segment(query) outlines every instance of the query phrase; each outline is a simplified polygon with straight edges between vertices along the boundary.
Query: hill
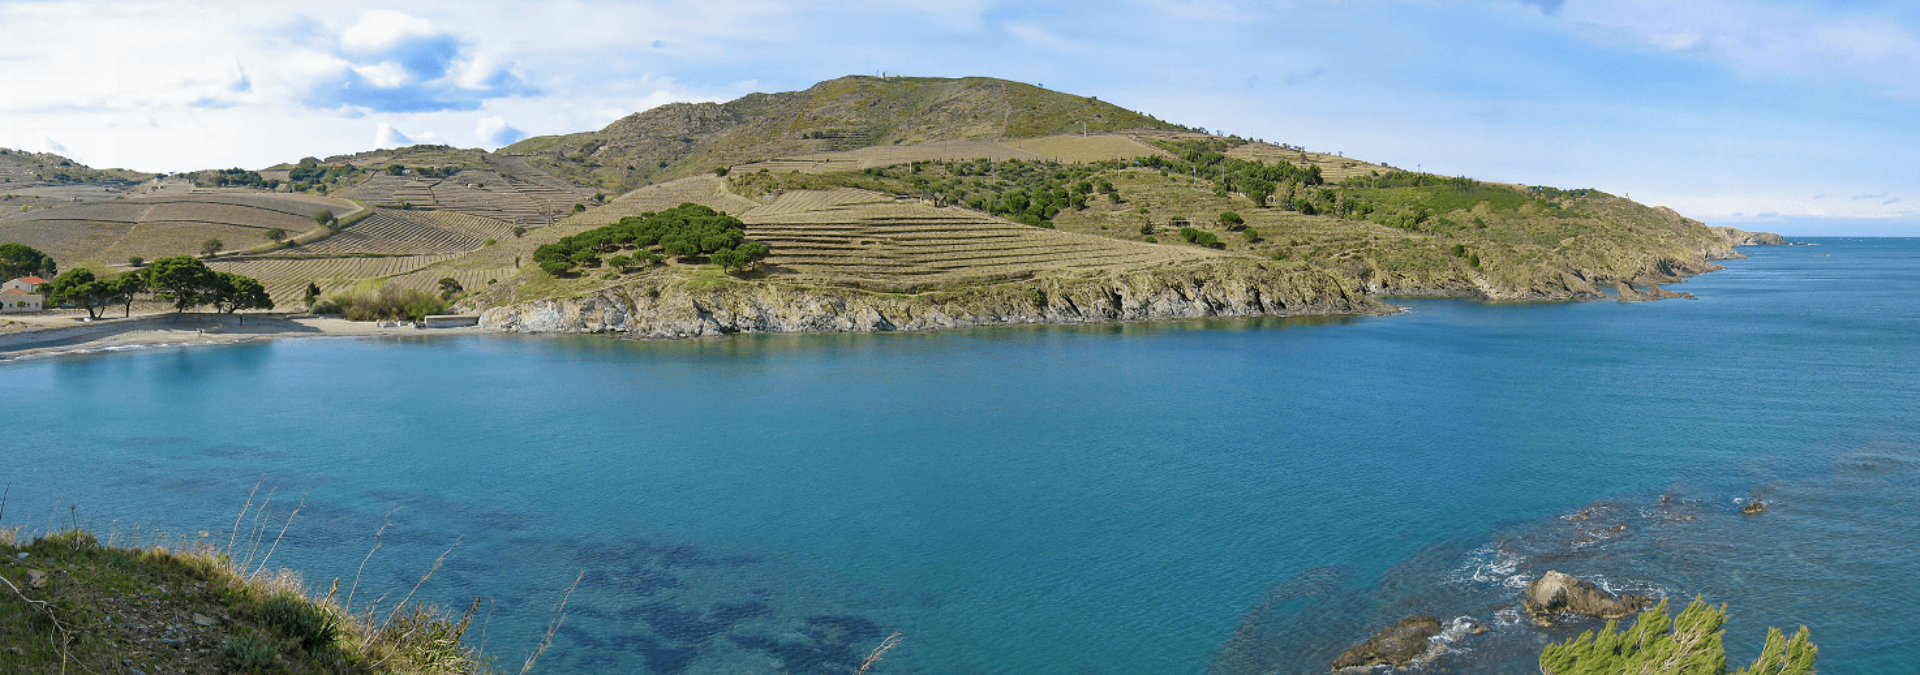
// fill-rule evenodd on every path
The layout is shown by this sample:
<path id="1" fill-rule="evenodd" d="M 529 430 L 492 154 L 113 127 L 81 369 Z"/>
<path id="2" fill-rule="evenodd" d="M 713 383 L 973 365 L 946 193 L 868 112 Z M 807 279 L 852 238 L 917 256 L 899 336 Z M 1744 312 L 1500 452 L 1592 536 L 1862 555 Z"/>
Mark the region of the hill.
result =
<path id="1" fill-rule="evenodd" d="M 673 103 L 625 117 L 596 132 L 530 138 L 501 149 L 499 153 L 522 156 L 532 165 L 578 184 L 622 192 L 646 185 L 738 164 L 783 156 L 842 151 L 875 146 L 920 145 L 942 141 L 1025 139 L 1081 131 L 1092 133 L 1140 129 L 1179 130 L 1187 129 L 1092 98 L 1061 93 L 1026 84 L 991 78 L 930 78 L 850 76 L 824 82 L 802 91 L 750 95 L 725 103 Z"/>
<path id="2" fill-rule="evenodd" d="M 1097 101 L 1000 80 L 848 77 L 796 92 L 751 95 L 725 104 L 674 104 L 628 117 L 598 132 L 532 139 L 496 152 L 427 145 L 297 161 L 253 172 L 217 171 L 195 176 L 255 187 L 209 188 L 178 179 L 57 184 L 54 188 L 83 191 L 61 198 L 13 195 L 0 215 L 0 241 L 21 241 L 50 252 L 64 268 L 193 252 L 208 238 L 225 244 L 210 265 L 261 279 L 282 307 L 295 305 L 310 282 L 327 294 L 377 283 L 434 292 L 449 278 L 468 292 L 463 308 L 523 314 L 495 327 L 618 330 L 575 317 L 558 322 L 523 315 L 530 303 L 616 306 L 634 322 L 672 299 L 685 321 L 656 322 L 648 334 L 672 335 L 747 330 L 877 329 L 1023 321 L 1378 311 L 1381 295 L 1430 295 L 1507 300 L 1645 299 L 1672 295 L 1656 286 L 1715 269 L 1712 259 L 1738 256 L 1732 246 L 1779 242 L 1777 237 L 1715 227 L 1598 191 L 1500 184 L 1411 172 L 1380 163 L 1192 131 Z M 557 276 L 534 265 L 539 248 L 631 216 L 647 216 L 690 201 L 739 217 L 745 238 L 771 246 L 770 255 L 748 269 L 724 273 L 705 258 L 605 248 Z M 862 306 L 866 323 L 817 322 L 795 305 L 844 314 Z M 582 182 L 653 181 L 611 198 Z M 714 303 L 735 302 L 739 324 L 712 323 Z M 319 207 L 341 216 L 340 227 L 319 228 L 310 216 Z M 644 264 L 617 267 L 599 259 L 630 253 Z M 296 235 L 277 245 L 265 237 L 275 227 Z"/>

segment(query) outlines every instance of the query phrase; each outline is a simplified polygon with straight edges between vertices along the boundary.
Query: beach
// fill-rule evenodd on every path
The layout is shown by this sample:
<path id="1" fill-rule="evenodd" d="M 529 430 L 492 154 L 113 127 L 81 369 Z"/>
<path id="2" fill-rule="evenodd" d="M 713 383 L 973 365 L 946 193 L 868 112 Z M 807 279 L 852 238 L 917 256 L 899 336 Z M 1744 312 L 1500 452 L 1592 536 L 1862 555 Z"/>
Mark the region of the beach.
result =
<path id="1" fill-rule="evenodd" d="M 277 313 L 168 313 L 139 314 L 128 318 L 102 318 L 89 321 L 80 313 L 53 313 L 9 315 L 0 329 L 0 363 L 54 356 L 168 346 L 226 344 L 295 337 L 339 337 L 444 335 L 488 332 L 476 327 L 422 329 L 406 322 L 366 322 L 303 314 Z"/>

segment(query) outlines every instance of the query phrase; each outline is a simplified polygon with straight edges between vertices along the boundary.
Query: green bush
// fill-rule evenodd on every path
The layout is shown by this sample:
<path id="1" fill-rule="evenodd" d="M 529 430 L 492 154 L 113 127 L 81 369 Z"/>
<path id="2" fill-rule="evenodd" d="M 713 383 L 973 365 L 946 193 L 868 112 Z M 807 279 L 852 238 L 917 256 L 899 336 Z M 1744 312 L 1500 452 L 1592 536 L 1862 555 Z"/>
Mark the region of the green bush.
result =
<path id="1" fill-rule="evenodd" d="M 1676 617 L 1669 617 L 1667 600 L 1641 613 L 1632 626 L 1621 632 L 1616 621 L 1609 621 L 1599 632 L 1589 631 L 1564 643 L 1549 644 L 1540 655 L 1540 670 L 1545 675 L 1612 675 L 1620 673 L 1654 673 L 1666 675 L 1725 675 L 1727 667 L 1723 644 L 1723 626 L 1727 618 L 1724 606 L 1714 607 L 1696 598 Z M 1803 626 L 1790 641 L 1776 628 L 1770 628 L 1761 654 L 1751 666 L 1739 669 L 1735 675 L 1813 675 L 1818 648 L 1810 642 L 1808 629 Z"/>
<path id="2" fill-rule="evenodd" d="M 305 650 L 312 651 L 331 645 L 340 635 L 339 621 L 315 604 L 296 594 L 289 592 L 281 592 L 269 597 L 261 603 L 256 611 L 256 617 L 259 622 L 301 645 Z"/>
<path id="3" fill-rule="evenodd" d="M 573 269 L 573 264 L 570 260 L 562 259 L 541 261 L 539 264 L 540 269 L 550 275 L 558 277 L 568 274 Z"/>
<path id="4" fill-rule="evenodd" d="M 444 313 L 447 305 L 441 300 L 426 292 L 389 285 L 372 292 L 362 292 L 336 296 L 329 301 L 338 306 L 340 315 L 349 320 L 358 321 L 393 320 L 406 319 L 418 321 L 428 315 Z M 316 305 L 316 314 L 320 309 Z"/>
<path id="5" fill-rule="evenodd" d="M 226 640 L 222 647 L 222 652 L 244 672 L 263 672 L 274 668 L 279 654 L 277 646 L 270 640 L 249 635 L 232 637 Z"/>

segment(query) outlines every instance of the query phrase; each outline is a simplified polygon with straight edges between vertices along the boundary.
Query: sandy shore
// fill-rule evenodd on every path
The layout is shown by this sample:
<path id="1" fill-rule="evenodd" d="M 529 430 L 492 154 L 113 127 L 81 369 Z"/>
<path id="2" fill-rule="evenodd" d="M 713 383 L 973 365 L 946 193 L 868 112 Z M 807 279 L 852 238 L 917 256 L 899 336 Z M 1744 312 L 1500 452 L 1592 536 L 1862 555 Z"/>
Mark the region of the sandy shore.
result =
<path id="1" fill-rule="evenodd" d="M 359 322 L 305 315 L 269 314 L 232 315 L 204 313 L 167 313 L 82 322 L 73 316 L 9 316 L 11 330 L 0 332 L 0 363 L 65 355 L 155 347 L 235 343 L 296 337 L 353 336 L 431 336 L 490 333 L 477 327 L 424 329 L 409 327 L 382 327 L 373 322 Z"/>

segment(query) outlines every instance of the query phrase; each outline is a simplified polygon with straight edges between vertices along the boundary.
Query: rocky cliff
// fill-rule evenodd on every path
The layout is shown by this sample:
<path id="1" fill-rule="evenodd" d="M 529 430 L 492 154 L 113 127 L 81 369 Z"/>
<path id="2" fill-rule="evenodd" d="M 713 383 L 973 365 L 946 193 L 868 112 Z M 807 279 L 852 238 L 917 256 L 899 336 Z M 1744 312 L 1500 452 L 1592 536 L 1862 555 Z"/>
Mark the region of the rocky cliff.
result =
<path id="1" fill-rule="evenodd" d="M 1730 246 L 1787 245 L 1784 237 L 1778 234 L 1769 232 L 1752 232 L 1726 226 L 1710 226 L 1711 230 L 1725 239 Z"/>
<path id="2" fill-rule="evenodd" d="M 812 288 L 774 281 L 732 281 L 716 286 L 702 286 L 663 270 L 632 282 L 569 298 L 548 299 L 488 309 L 481 313 L 480 326 L 493 330 L 526 333 L 617 333 L 632 337 L 675 338 L 743 333 L 920 331 L 990 325 L 1184 319 L 1208 317 L 1352 314 L 1388 311 L 1386 307 L 1368 298 L 1358 279 L 1325 270 L 1297 270 L 1251 261 L 1227 261 L 1187 268 L 1146 271 L 1093 278 L 1055 279 L 909 295 L 873 293 L 843 288 Z"/>

